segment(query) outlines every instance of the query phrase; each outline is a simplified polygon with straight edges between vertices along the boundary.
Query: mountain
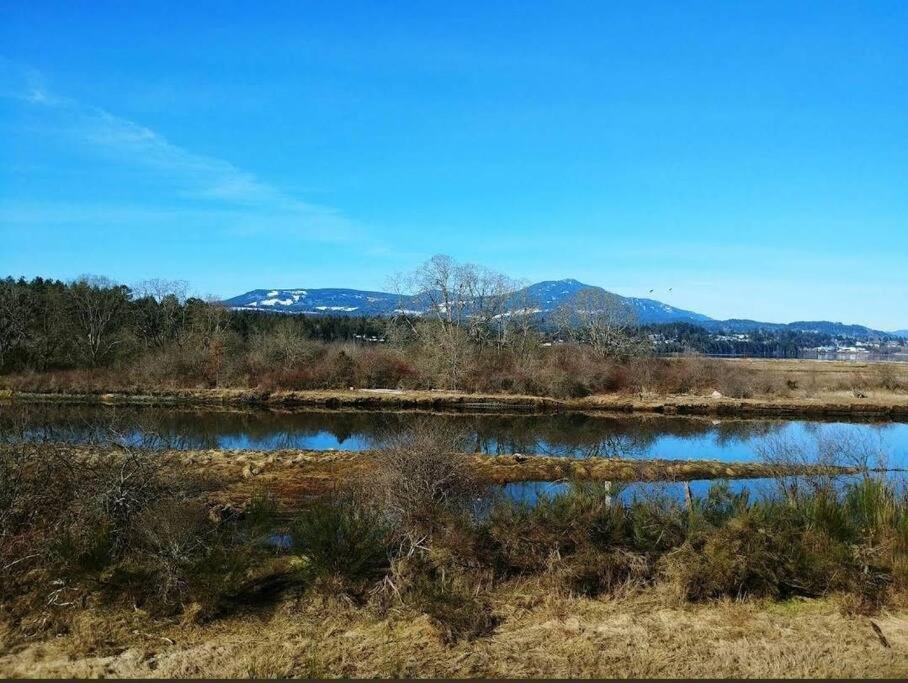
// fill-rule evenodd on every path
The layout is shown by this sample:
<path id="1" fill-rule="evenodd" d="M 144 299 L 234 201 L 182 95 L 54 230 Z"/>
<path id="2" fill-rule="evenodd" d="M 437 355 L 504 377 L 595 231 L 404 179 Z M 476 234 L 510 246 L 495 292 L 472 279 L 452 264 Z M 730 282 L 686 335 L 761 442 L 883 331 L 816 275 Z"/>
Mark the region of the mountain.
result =
<path id="1" fill-rule="evenodd" d="M 338 288 L 318 289 L 300 288 L 296 289 L 259 289 L 225 300 L 224 304 L 232 309 L 265 311 L 279 313 L 316 315 L 387 316 L 402 312 L 411 315 L 424 315 L 429 308 L 424 296 L 401 296 L 392 293 Z M 784 324 L 763 322 L 745 319 L 715 320 L 706 315 L 674 307 L 652 299 L 628 297 L 619 297 L 631 306 L 641 324 L 691 323 L 715 332 L 734 333 L 747 333 L 757 330 L 811 332 L 852 338 L 885 337 L 893 335 L 862 326 L 825 321 L 802 321 Z M 574 279 L 538 282 L 511 294 L 512 308 L 531 309 L 533 313 L 543 316 L 554 311 L 579 292 L 586 289 L 604 290 L 584 284 Z M 908 330 L 895 333 L 908 338 Z"/>
<path id="2" fill-rule="evenodd" d="M 895 336 L 903 338 L 908 339 L 908 329 L 904 330 L 897 330 L 891 333 Z"/>
<path id="3" fill-rule="evenodd" d="M 515 293 L 515 300 L 533 301 L 541 313 L 551 312 L 558 308 L 570 298 L 583 290 L 591 289 L 605 291 L 601 288 L 590 286 L 573 279 L 545 281 L 531 285 Z M 641 324 L 652 324 L 676 322 L 702 323 L 712 320 L 708 316 L 670 306 L 661 302 L 644 298 L 620 297 L 633 308 Z"/>
<path id="4" fill-rule="evenodd" d="M 380 316 L 393 314 L 402 300 L 398 295 L 390 293 L 331 288 L 333 289 L 288 289 L 254 290 L 222 302 L 231 309 L 268 311 L 273 312 L 303 314 Z"/>
<path id="5" fill-rule="evenodd" d="M 295 289 L 259 289 L 225 300 L 224 304 L 232 309 L 315 315 L 386 316 L 401 312 L 416 315 L 424 314 L 428 307 L 423 296 L 399 296 L 392 293 L 333 288 L 323 289 Z M 510 297 L 516 306 L 530 307 L 538 314 L 552 313 L 571 297 L 584 289 L 597 289 L 572 279 L 536 283 L 513 293 Z M 640 322 L 646 324 L 685 322 L 701 324 L 712 320 L 707 316 L 677 308 L 649 299 L 622 297 L 635 311 Z"/>

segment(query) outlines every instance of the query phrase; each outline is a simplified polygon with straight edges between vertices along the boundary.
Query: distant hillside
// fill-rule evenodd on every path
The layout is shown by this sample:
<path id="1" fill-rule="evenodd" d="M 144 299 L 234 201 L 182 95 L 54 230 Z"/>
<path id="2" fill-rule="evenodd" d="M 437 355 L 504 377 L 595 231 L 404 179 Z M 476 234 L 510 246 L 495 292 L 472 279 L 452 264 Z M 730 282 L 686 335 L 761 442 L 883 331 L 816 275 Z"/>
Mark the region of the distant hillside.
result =
<path id="1" fill-rule="evenodd" d="M 721 321 L 712 320 L 702 325 L 709 330 L 736 333 L 744 333 L 760 329 L 776 331 L 781 330 L 787 330 L 858 338 L 867 337 L 889 336 L 888 333 L 876 330 L 860 325 L 826 321 L 799 321 L 786 324 L 737 319 L 732 319 Z"/>
<path id="2" fill-rule="evenodd" d="M 322 289 L 301 288 L 297 289 L 258 289 L 223 301 L 229 308 L 298 314 L 323 315 L 386 316 L 401 312 L 413 315 L 423 315 L 429 310 L 423 296 L 400 296 L 391 293 L 345 289 Z M 579 292 L 586 289 L 604 290 L 584 284 L 574 279 L 539 282 L 511 294 L 515 305 L 531 306 L 536 314 L 543 315 L 554 311 Z M 622 297 L 633 309 L 642 325 L 676 322 L 702 323 L 711 320 L 708 316 L 676 308 L 654 300 Z"/>
<path id="3" fill-rule="evenodd" d="M 312 315 L 387 316 L 401 313 L 417 316 L 426 314 L 429 310 L 424 296 L 399 296 L 393 293 L 337 288 L 299 288 L 295 289 L 259 289 L 225 300 L 224 304 L 233 309 L 254 310 L 281 313 Z M 653 325 L 675 323 L 688 323 L 701 326 L 713 332 L 744 333 L 761 330 L 810 332 L 852 338 L 887 337 L 893 334 L 878 331 L 859 325 L 825 321 L 802 321 L 785 324 L 764 322 L 744 319 L 715 320 L 706 315 L 674 307 L 652 299 L 628 297 L 619 297 L 630 305 L 642 325 Z M 573 296 L 585 289 L 605 290 L 585 284 L 574 279 L 564 279 L 533 284 L 511 294 L 515 307 L 525 308 L 530 307 L 533 313 L 543 317 L 559 308 Z M 908 330 L 896 333 L 908 337 Z"/>
<path id="4" fill-rule="evenodd" d="M 378 316 L 390 315 L 397 309 L 401 299 L 396 294 L 348 289 L 257 289 L 227 300 L 223 303 L 231 308 L 285 313 Z"/>

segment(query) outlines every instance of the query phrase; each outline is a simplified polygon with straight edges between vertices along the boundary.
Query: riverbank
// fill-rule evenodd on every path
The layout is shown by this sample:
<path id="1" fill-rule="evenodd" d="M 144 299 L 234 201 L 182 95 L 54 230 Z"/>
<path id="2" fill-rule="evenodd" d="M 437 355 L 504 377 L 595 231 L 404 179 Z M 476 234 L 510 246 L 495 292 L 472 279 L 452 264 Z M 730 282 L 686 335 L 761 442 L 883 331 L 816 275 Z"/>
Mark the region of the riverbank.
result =
<path id="1" fill-rule="evenodd" d="M 136 389 L 128 391 L 101 391 L 89 393 L 55 392 L 0 391 L 0 401 L 77 403 L 123 405 L 252 406 L 271 408 L 415 409 L 420 410 L 554 412 L 558 411 L 636 413 L 733 417 L 737 416 L 827 418 L 899 420 L 908 418 L 908 394 L 882 391 L 865 394 L 850 392 L 826 392 L 813 396 L 738 399 L 717 395 L 702 396 L 686 394 L 665 396 L 605 394 L 573 399 L 558 399 L 536 396 L 504 394 L 475 394 L 450 391 L 384 390 L 374 389 L 285 391 L 272 392 L 247 389 Z"/>

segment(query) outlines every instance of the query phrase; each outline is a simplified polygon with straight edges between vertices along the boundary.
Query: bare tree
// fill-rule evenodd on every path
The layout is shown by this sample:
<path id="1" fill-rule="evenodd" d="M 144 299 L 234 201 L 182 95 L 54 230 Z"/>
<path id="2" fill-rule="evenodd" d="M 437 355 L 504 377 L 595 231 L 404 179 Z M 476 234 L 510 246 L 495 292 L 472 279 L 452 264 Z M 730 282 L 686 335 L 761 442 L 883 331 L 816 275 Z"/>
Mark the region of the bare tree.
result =
<path id="1" fill-rule="evenodd" d="M 147 346 L 161 347 L 176 337 L 185 322 L 186 309 L 184 305 L 187 299 L 188 283 L 182 280 L 149 279 L 135 284 L 132 289 L 133 298 L 138 303 L 135 320 L 137 331 Z"/>
<path id="2" fill-rule="evenodd" d="M 186 301 L 189 286 L 187 281 L 183 280 L 170 280 L 158 278 L 154 278 L 137 282 L 132 288 L 132 292 L 135 298 L 149 297 L 160 303 L 171 297 L 182 304 Z"/>
<path id="3" fill-rule="evenodd" d="M 263 370 L 278 368 L 285 372 L 301 366 L 305 362 L 313 357 L 316 353 L 317 345 L 305 336 L 299 326 L 289 319 L 281 321 L 271 330 L 257 334 L 250 341 L 249 360 L 252 365 Z"/>
<path id="4" fill-rule="evenodd" d="M 208 297 L 207 301 L 193 300 L 196 305 L 192 306 L 191 317 L 191 333 L 199 343 L 201 348 L 205 349 L 205 370 L 209 380 L 213 386 L 220 386 L 221 376 L 226 356 L 229 333 L 229 311 L 216 297 Z"/>
<path id="5" fill-rule="evenodd" d="M 517 288 L 514 282 L 502 273 L 480 266 L 466 264 L 461 268 L 468 302 L 468 313 L 465 323 L 470 333 L 470 337 L 482 347 L 493 345 L 500 347 L 503 341 L 504 328 L 510 313 L 510 300 L 513 293 Z"/>
<path id="6" fill-rule="evenodd" d="M 512 291 L 507 298 L 507 308 L 499 318 L 500 322 L 498 329 L 500 337 L 500 345 L 510 349 L 517 361 L 523 364 L 527 363 L 540 345 L 539 322 L 538 314 L 542 312 L 537 301 L 529 294 L 526 282 L 512 282 Z"/>
<path id="7" fill-rule="evenodd" d="M 27 337 L 28 313 L 19 289 L 12 280 L 2 280 L 0 284 L 0 369 L 3 368 L 5 357 L 13 350 L 23 345 Z"/>
<path id="8" fill-rule="evenodd" d="M 500 343 L 502 319 L 506 312 L 513 285 L 506 276 L 486 268 L 472 264 L 460 264 L 447 255 L 436 255 L 410 274 L 397 277 L 392 283 L 400 298 L 397 317 L 394 322 L 398 328 L 403 321 L 411 336 L 422 342 L 424 348 L 437 358 L 441 371 L 450 387 L 457 388 L 465 356 L 469 353 L 471 342 L 481 348 L 493 342 Z"/>
<path id="9" fill-rule="evenodd" d="M 79 278 L 69 287 L 68 294 L 70 308 L 77 330 L 76 342 L 79 349 L 91 365 L 96 365 L 106 358 L 122 340 L 116 334 L 122 318 L 126 311 L 129 294 L 128 288 L 103 277 L 86 275 Z"/>
<path id="10" fill-rule="evenodd" d="M 622 297 L 598 288 L 585 288 L 574 295 L 556 311 L 556 322 L 562 334 L 576 343 L 588 344 L 599 357 L 619 357 L 635 355 L 640 351 L 640 345 L 631 332 L 637 323 L 636 315 L 632 307 Z"/>

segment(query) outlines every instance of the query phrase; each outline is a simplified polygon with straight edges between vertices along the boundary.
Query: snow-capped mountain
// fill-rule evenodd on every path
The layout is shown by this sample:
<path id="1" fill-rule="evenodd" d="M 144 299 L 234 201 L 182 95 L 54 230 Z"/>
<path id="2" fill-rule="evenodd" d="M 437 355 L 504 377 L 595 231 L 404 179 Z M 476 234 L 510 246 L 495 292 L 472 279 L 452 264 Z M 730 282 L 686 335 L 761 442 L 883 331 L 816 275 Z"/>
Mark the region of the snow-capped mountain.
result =
<path id="1" fill-rule="evenodd" d="M 401 296 L 392 293 L 343 289 L 259 289 L 234 297 L 222 302 L 232 309 L 265 311 L 279 313 L 318 315 L 388 316 L 400 313 L 417 316 L 428 312 L 429 306 L 426 296 Z M 770 323 L 744 319 L 716 320 L 702 314 L 674 307 L 652 299 L 628 297 L 619 297 L 635 311 L 637 319 L 641 324 L 687 323 L 703 327 L 714 332 L 739 333 L 757 330 L 787 330 L 801 332 L 814 332 L 856 338 L 885 338 L 901 334 L 908 337 L 908 332 L 885 333 L 862 326 L 825 321 L 813 321 L 786 323 Z M 573 279 L 538 282 L 513 293 L 509 308 L 516 312 L 527 312 L 545 318 L 582 290 L 606 291 L 583 283 Z"/>
<path id="2" fill-rule="evenodd" d="M 582 283 L 574 279 L 565 279 L 554 281 L 544 281 L 532 285 L 514 294 L 516 300 L 525 300 L 534 302 L 536 307 L 543 313 L 553 312 L 580 291 L 589 289 L 601 291 L 605 290 Z M 712 320 L 708 316 L 678 308 L 651 299 L 628 297 L 619 297 L 633 309 L 639 322 L 643 324 L 652 324 L 672 322 L 683 322 L 698 323 Z"/>
<path id="3" fill-rule="evenodd" d="M 381 316 L 393 314 L 401 301 L 400 296 L 390 293 L 330 288 L 328 289 L 264 289 L 254 290 L 224 301 L 224 304 L 233 309 L 265 311 L 302 314 Z"/>
<path id="4" fill-rule="evenodd" d="M 224 304 L 233 309 L 316 315 L 386 316 L 401 312 L 413 315 L 424 315 L 428 308 L 424 297 L 347 289 L 258 289 L 226 300 Z M 514 309 L 529 310 L 541 316 L 553 312 L 581 290 L 589 289 L 602 290 L 571 279 L 535 283 L 512 294 Z M 708 316 L 676 308 L 654 300 L 622 297 L 635 311 L 640 322 L 644 324 L 670 322 L 702 323 L 711 320 Z"/>

